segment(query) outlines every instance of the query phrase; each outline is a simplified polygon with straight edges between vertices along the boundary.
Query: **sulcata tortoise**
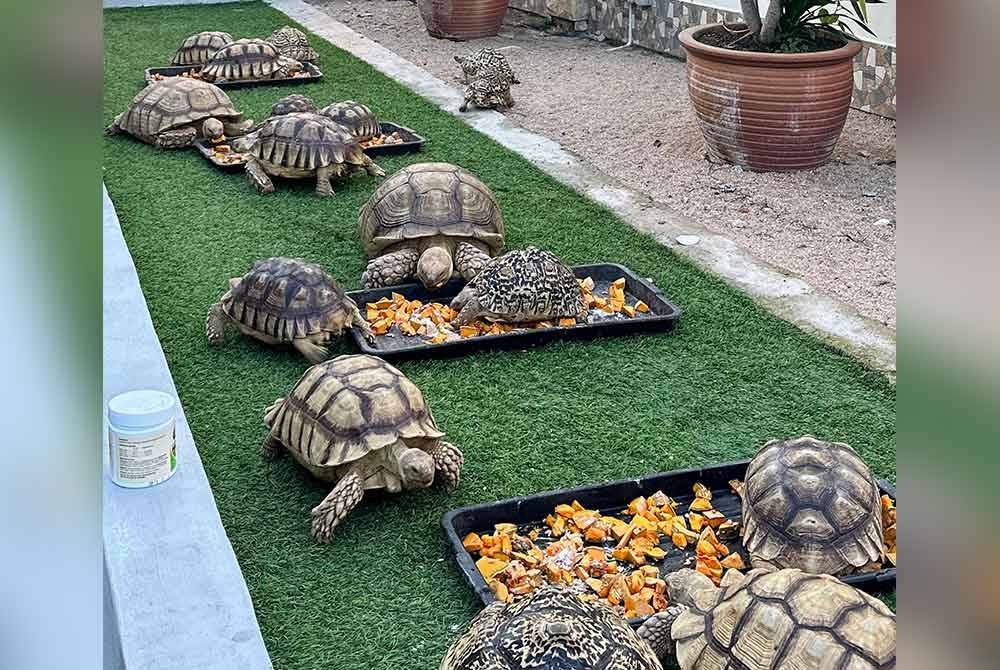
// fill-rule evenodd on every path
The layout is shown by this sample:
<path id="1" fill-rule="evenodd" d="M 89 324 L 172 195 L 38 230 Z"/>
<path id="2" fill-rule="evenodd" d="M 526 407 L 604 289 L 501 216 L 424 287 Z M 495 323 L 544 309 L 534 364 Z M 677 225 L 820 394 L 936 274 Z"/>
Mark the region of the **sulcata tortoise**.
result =
<path id="1" fill-rule="evenodd" d="M 648 644 L 642 640 L 623 618 L 604 605 L 581 600 L 578 595 L 564 587 L 546 586 L 510 605 L 495 601 L 483 610 L 471 623 L 467 631 L 451 645 L 440 666 L 441 670 L 662 670 L 662 666 Z"/>
<path id="2" fill-rule="evenodd" d="M 896 617 L 883 602 L 830 576 L 808 574 L 795 569 L 774 570 L 754 569 L 745 574 L 730 569 L 717 588 L 708 577 L 690 569 L 682 569 L 666 577 L 671 607 L 649 618 L 637 632 L 663 661 L 674 656 L 681 670 L 720 670 L 724 668 L 746 670 L 887 670 L 896 667 Z"/>
<path id="3" fill-rule="evenodd" d="M 290 258 L 275 257 L 257 261 L 243 277 L 229 279 L 230 288 L 217 303 L 209 308 L 205 329 L 210 344 L 221 344 L 224 340 L 226 323 L 232 322 L 246 335 L 268 344 L 290 343 L 311 362 L 317 363 L 326 359 L 329 353 L 325 345 L 346 328 L 356 327 L 373 342 L 374 336 L 353 300 L 347 296 L 334 278 L 317 265 Z"/>
<path id="4" fill-rule="evenodd" d="M 428 290 L 436 290 L 445 284 L 456 270 L 466 281 L 474 277 L 504 246 L 504 227 L 499 205 L 491 190 L 479 179 L 461 167 L 445 163 L 421 163 L 406 167 L 386 180 L 373 194 L 359 212 L 360 237 L 369 262 L 362 278 L 364 287 L 373 288 L 399 284 L 415 275 Z"/>
<path id="5" fill-rule="evenodd" d="M 579 321 L 584 321 L 588 312 L 579 283 L 571 269 L 566 266 L 552 253 L 529 246 L 524 250 L 515 250 L 494 259 L 455 297 L 450 307 L 460 313 L 451 321 L 453 326 L 460 327 L 478 318 L 515 323 L 521 323 L 560 318 L 575 318 Z"/>
<path id="6" fill-rule="evenodd" d="M 340 102 L 335 102 L 319 110 L 319 113 L 329 118 L 348 129 L 359 141 L 365 141 L 381 135 L 381 129 L 377 117 L 369 107 L 351 100 Z"/>
<path id="7" fill-rule="evenodd" d="M 186 77 L 172 77 L 151 83 L 135 96 L 126 111 L 118 115 L 105 132 L 110 135 L 125 132 L 145 142 L 161 148 L 181 148 L 189 146 L 201 136 L 218 142 L 226 135 L 240 135 L 252 127 L 252 121 L 243 119 L 225 92 L 209 83 Z"/>
<path id="8" fill-rule="evenodd" d="M 748 467 L 746 479 L 741 491 L 744 529 L 743 542 L 755 567 L 798 568 L 807 572 L 838 575 L 864 569 L 883 560 L 883 535 L 879 488 L 867 465 L 850 446 L 806 436 L 796 439 L 769 442 L 760 449 Z"/>
<path id="9" fill-rule="evenodd" d="M 482 74 L 494 72 L 499 74 L 513 84 L 520 84 L 507 59 L 499 50 L 488 48 L 483 48 L 467 56 L 453 56 L 461 68 L 466 82 L 470 82 Z"/>
<path id="10" fill-rule="evenodd" d="M 385 490 L 391 493 L 428 487 L 438 482 L 453 491 L 460 483 L 463 455 L 456 447 L 444 441 L 420 390 L 397 369 L 379 358 L 365 355 L 344 355 L 309 368 L 287 396 L 279 399 L 266 410 L 264 420 L 270 431 L 261 448 L 262 454 L 272 457 L 279 455 L 284 447 L 316 478 L 337 484 L 323 501 L 312 510 L 312 534 L 318 542 L 329 542 L 332 531 L 360 502 L 366 491 Z"/>
<path id="11" fill-rule="evenodd" d="M 285 96 L 281 98 L 272 105 L 271 110 L 271 116 L 278 116 L 289 113 L 312 112 L 317 112 L 316 104 L 308 97 L 304 95 L 296 93 Z"/>
<path id="12" fill-rule="evenodd" d="M 305 34 L 296 28 L 287 25 L 274 31 L 266 40 L 275 46 L 282 55 L 300 62 L 317 62 L 319 57 L 316 51 L 311 47 Z"/>
<path id="13" fill-rule="evenodd" d="M 206 81 L 262 80 L 288 78 L 303 70 L 302 64 L 298 61 L 281 55 L 275 46 L 269 42 L 258 39 L 243 39 L 232 42 L 218 50 L 200 71 L 201 78 Z"/>
<path id="14" fill-rule="evenodd" d="M 248 176 L 260 193 L 273 193 L 274 186 L 270 176 L 293 178 L 316 177 L 316 194 L 322 196 L 335 195 L 330 179 L 344 177 L 354 170 L 362 170 L 373 176 L 384 176 L 385 172 L 364 154 L 357 141 L 347 130 L 322 115 L 311 113 L 292 113 L 268 118 L 251 132 L 233 142 L 233 149 L 249 154 L 245 168 Z"/>
<path id="15" fill-rule="evenodd" d="M 201 65 L 206 64 L 218 50 L 233 42 L 233 38 L 229 33 L 216 31 L 203 31 L 187 37 L 175 54 L 171 62 L 174 66 Z"/>

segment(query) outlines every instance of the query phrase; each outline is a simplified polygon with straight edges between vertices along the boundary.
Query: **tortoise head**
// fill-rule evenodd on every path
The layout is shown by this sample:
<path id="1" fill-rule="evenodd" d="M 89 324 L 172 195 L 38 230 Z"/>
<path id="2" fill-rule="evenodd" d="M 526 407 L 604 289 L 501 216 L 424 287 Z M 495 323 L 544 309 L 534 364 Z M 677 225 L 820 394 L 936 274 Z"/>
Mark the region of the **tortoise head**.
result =
<path id="1" fill-rule="evenodd" d="M 279 72 L 282 76 L 289 77 L 296 75 L 304 70 L 302 63 L 294 59 L 284 56 L 278 57 Z"/>
<path id="2" fill-rule="evenodd" d="M 683 605 L 690 606 L 694 604 L 698 593 L 704 591 L 713 591 L 717 588 L 708 577 L 690 568 L 685 568 L 672 573 L 666 578 L 668 594 L 671 602 Z"/>
<path id="3" fill-rule="evenodd" d="M 221 141 L 224 137 L 224 124 L 218 119 L 212 117 L 207 119 L 203 122 L 202 129 L 203 135 L 208 139 L 214 142 Z"/>
<path id="4" fill-rule="evenodd" d="M 435 246 L 428 249 L 421 254 L 418 262 L 416 274 L 418 278 L 428 290 L 438 290 L 451 278 L 453 270 L 453 260 L 451 255 L 445 248 Z"/>
<path id="5" fill-rule="evenodd" d="M 435 466 L 433 457 L 427 452 L 418 448 L 409 448 L 402 452 L 399 458 L 398 467 L 404 489 L 417 489 L 430 487 L 434 482 Z"/>

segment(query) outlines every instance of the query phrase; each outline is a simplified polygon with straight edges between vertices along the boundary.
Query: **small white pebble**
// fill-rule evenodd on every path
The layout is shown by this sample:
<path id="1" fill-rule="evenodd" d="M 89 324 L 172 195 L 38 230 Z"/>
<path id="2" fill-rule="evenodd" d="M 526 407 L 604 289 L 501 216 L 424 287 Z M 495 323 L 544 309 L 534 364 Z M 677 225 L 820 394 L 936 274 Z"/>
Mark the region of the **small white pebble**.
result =
<path id="1" fill-rule="evenodd" d="M 873 225 L 878 226 L 884 226 L 892 224 L 892 220 L 888 218 L 881 218 L 876 220 Z"/>
<path id="2" fill-rule="evenodd" d="M 700 237 L 696 235 L 680 235 L 675 238 L 677 243 L 683 246 L 690 246 L 698 244 L 700 241 Z"/>

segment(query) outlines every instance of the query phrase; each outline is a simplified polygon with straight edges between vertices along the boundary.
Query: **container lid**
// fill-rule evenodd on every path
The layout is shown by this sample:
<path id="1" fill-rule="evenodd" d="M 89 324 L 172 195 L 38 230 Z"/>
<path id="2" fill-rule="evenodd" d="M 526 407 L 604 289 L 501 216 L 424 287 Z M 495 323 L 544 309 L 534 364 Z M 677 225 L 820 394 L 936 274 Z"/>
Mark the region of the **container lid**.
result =
<path id="1" fill-rule="evenodd" d="M 120 394 L 110 399 L 108 403 L 108 418 L 110 423 L 119 428 L 138 429 L 161 425 L 173 417 L 175 401 L 172 395 L 157 390 L 137 390 Z"/>

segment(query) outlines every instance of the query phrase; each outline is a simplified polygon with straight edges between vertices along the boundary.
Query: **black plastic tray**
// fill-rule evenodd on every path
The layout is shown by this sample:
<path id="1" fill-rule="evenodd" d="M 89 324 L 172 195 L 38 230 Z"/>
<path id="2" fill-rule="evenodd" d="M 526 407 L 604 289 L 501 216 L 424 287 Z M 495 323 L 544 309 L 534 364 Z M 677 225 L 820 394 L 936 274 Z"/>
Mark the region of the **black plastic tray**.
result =
<path id="1" fill-rule="evenodd" d="M 623 265 L 606 263 L 576 266 L 572 268 L 578 278 L 592 277 L 595 283 L 595 294 L 607 294 L 607 284 L 621 277 L 626 278 L 625 293 L 630 305 L 640 299 L 649 306 L 651 312 L 630 318 L 620 314 L 602 316 L 596 322 L 571 326 L 524 330 L 432 344 L 418 336 L 408 337 L 395 332 L 395 328 L 389 334 L 377 336 L 374 345 L 369 344 L 356 328 L 349 331 L 359 349 L 366 353 L 387 359 L 420 358 L 461 355 L 489 349 L 521 349 L 559 339 L 591 339 L 595 337 L 671 331 L 681 312 L 680 308 L 668 300 L 660 290 L 650 282 L 640 278 Z M 364 310 L 365 304 L 397 292 L 409 299 L 448 304 L 463 288 L 465 280 L 454 278 L 438 291 L 431 292 L 418 283 L 350 292 L 349 296 Z"/>
<path id="2" fill-rule="evenodd" d="M 194 145 L 201 155 L 213 165 L 221 170 L 229 172 L 243 172 L 245 169 L 246 160 L 236 161 L 229 163 L 220 162 L 215 157 L 213 149 L 214 145 L 208 139 L 200 139 L 195 141 Z M 220 143 L 232 146 L 230 139 L 227 137 L 227 141 Z"/>
<path id="3" fill-rule="evenodd" d="M 409 128 L 390 122 L 380 122 L 380 128 L 383 135 L 388 135 L 398 131 L 404 142 L 396 144 L 385 144 L 372 146 L 363 148 L 363 151 L 370 156 L 381 155 L 389 155 L 415 152 L 420 150 L 422 146 L 425 142 L 425 138 L 419 135 Z"/>
<path id="4" fill-rule="evenodd" d="M 589 509 L 596 509 L 612 517 L 625 509 L 630 501 L 639 496 L 648 496 L 660 489 L 679 503 L 678 510 L 685 510 L 694 497 L 692 487 L 697 481 L 712 489 L 714 507 L 733 521 L 741 521 L 741 503 L 728 484 L 731 479 L 743 480 L 750 460 L 722 464 L 650 475 L 641 478 L 546 492 L 453 510 L 443 516 L 443 526 L 463 577 L 484 604 L 492 602 L 495 598 L 475 565 L 475 559 L 463 548 L 462 539 L 469 533 L 493 532 L 496 523 L 513 523 L 526 528 L 543 527 L 544 516 L 551 514 L 556 505 L 576 500 Z M 897 570 L 894 566 L 877 571 L 843 576 L 841 581 L 867 591 L 889 590 L 895 586 Z M 685 565 L 685 560 L 694 555 L 691 551 L 678 552 L 666 538 L 661 545 L 668 552 L 665 560 L 652 564 L 660 568 L 660 575 L 664 576 L 683 567 L 693 567 L 693 563 Z M 896 500 L 896 487 L 884 480 L 878 480 L 879 490 Z M 725 542 L 731 551 L 740 553 L 749 566 L 749 560 L 739 540 L 730 540 Z M 637 617 L 628 622 L 636 628 L 646 619 Z"/>
<path id="5" fill-rule="evenodd" d="M 283 85 L 313 82 L 322 78 L 323 74 L 313 63 L 303 63 L 304 67 L 309 74 L 309 76 L 274 79 L 248 80 L 230 80 L 222 82 L 211 82 L 220 88 L 243 88 L 267 85 Z M 158 74 L 165 76 L 177 76 L 187 71 L 201 71 L 202 65 L 185 65 L 179 66 L 151 67 L 144 70 L 144 78 L 147 85 L 153 82 L 153 75 Z"/>

